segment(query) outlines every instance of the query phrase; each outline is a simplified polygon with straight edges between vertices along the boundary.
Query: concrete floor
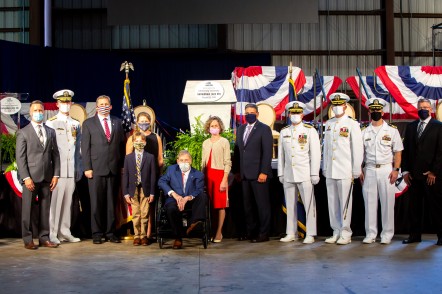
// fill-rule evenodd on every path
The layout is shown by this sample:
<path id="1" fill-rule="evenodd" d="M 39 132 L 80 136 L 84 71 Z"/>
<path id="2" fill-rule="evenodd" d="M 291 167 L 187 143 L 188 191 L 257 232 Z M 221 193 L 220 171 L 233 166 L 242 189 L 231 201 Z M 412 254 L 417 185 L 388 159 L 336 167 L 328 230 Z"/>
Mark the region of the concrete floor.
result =
<path id="1" fill-rule="evenodd" d="M 199 239 L 185 239 L 183 250 L 172 250 L 169 241 L 162 250 L 155 244 L 145 247 L 133 247 L 131 241 L 125 241 L 121 244 L 106 243 L 101 245 L 95 245 L 89 240 L 73 244 L 65 243 L 55 249 L 43 248 L 33 251 L 24 249 L 20 239 L 0 239 L 0 293 L 183 293 L 380 293 L 442 293 L 442 247 L 435 246 L 435 235 L 424 235 L 422 244 L 402 245 L 401 240 L 406 236 L 396 236 L 390 245 L 370 244 L 361 244 L 362 237 L 354 237 L 351 244 L 343 246 L 325 244 L 320 236 L 315 244 L 305 245 L 300 242 L 282 243 L 275 239 L 265 243 L 252 244 L 248 242 L 225 238 L 222 243 L 210 244 L 208 249 L 204 249 Z"/>

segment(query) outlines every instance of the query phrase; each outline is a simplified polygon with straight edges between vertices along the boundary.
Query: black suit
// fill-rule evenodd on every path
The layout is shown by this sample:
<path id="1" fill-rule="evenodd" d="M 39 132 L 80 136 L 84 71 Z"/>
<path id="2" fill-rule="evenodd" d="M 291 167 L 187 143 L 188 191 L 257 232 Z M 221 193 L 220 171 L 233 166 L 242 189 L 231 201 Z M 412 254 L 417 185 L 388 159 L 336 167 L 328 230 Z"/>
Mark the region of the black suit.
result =
<path id="1" fill-rule="evenodd" d="M 247 124 L 240 126 L 237 131 L 233 171 L 240 173 L 242 181 L 243 199 L 246 220 L 247 232 L 249 236 L 253 238 L 259 234 L 260 237 L 268 237 L 270 229 L 270 224 L 271 210 L 269 196 L 269 181 L 272 174 L 271 162 L 272 158 L 273 138 L 270 127 L 258 121 L 256 121 L 249 135 L 245 145 L 243 139 Z M 257 180 L 260 173 L 266 174 L 268 178 L 265 183 L 259 183 Z"/>
<path id="2" fill-rule="evenodd" d="M 24 185 L 22 196 L 22 237 L 26 245 L 32 241 L 31 222 L 31 207 L 37 195 L 40 209 L 40 215 L 38 227 L 39 231 L 38 236 L 41 243 L 49 241 L 49 215 L 51 198 L 50 185 L 52 178 L 60 175 L 60 163 L 59 152 L 56 140 L 56 135 L 54 130 L 44 125 L 46 136 L 44 147 L 41 144 L 38 136 L 31 122 L 25 127 L 17 132 L 16 147 L 16 158 L 19 176 L 21 180 L 28 178 L 32 179 L 36 188 L 32 193 Z"/>
<path id="3" fill-rule="evenodd" d="M 97 115 L 84 121 L 82 127 L 82 138 L 81 147 L 84 169 L 86 171 L 93 170 L 93 177 L 88 180 L 91 203 L 91 224 L 92 234 L 94 238 L 100 238 L 104 233 L 108 238 L 112 238 L 115 228 L 115 202 L 119 192 L 119 181 L 121 169 L 123 165 L 124 144 L 125 138 L 122 126 L 121 120 L 110 116 L 111 131 L 110 142 L 108 142 L 105 132 Z"/>
<path id="4" fill-rule="evenodd" d="M 143 151 L 143 153 L 140 167 L 141 181 L 141 186 L 144 194 L 147 198 L 150 195 L 155 195 L 156 173 L 156 168 L 155 168 L 157 160 L 152 154 Z M 134 196 L 136 188 L 137 175 L 136 164 L 136 153 L 135 151 L 125 156 L 123 175 L 122 188 L 123 196 L 127 195 Z"/>
<path id="5" fill-rule="evenodd" d="M 402 155 L 402 171 L 408 171 L 412 178 L 409 190 L 410 198 L 409 204 L 410 234 L 413 237 L 420 238 L 422 231 L 422 219 L 423 197 L 427 198 L 430 208 L 430 212 L 437 231 L 438 237 L 442 238 L 442 123 L 434 119 L 431 119 L 419 139 L 417 135 L 419 120 L 409 123 L 406 129 L 404 141 L 404 149 Z M 422 174 L 428 171 L 430 171 L 436 175 L 436 183 L 430 186 L 426 184 L 427 176 Z"/>

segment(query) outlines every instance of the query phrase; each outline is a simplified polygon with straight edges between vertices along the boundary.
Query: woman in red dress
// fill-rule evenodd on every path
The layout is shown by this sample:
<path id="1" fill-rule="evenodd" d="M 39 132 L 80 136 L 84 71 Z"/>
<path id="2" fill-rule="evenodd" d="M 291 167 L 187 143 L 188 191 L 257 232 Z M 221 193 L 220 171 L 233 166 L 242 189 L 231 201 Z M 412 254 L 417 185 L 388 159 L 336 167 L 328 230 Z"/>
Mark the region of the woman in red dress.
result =
<path id="1" fill-rule="evenodd" d="M 205 175 L 207 186 L 207 192 L 211 200 L 214 209 L 218 211 L 218 224 L 216 233 L 213 242 L 217 243 L 222 241 L 222 229 L 225 217 L 225 208 L 228 207 L 228 175 L 231 169 L 231 159 L 230 144 L 228 140 L 220 135 L 224 130 L 224 125 L 221 119 L 216 116 L 211 116 L 206 122 L 204 128 L 206 132 L 211 134 L 211 137 L 204 141 L 202 147 L 202 169 Z"/>

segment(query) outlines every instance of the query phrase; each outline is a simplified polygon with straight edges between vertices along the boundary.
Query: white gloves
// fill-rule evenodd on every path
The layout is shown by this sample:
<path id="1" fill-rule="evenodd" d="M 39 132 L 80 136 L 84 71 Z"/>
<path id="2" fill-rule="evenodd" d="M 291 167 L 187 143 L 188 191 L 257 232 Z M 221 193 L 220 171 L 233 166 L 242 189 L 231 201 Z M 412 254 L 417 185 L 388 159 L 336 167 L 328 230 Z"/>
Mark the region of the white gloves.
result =
<path id="1" fill-rule="evenodd" d="M 320 177 L 316 175 L 312 175 L 311 178 L 311 183 L 314 185 L 318 184 L 320 180 Z"/>

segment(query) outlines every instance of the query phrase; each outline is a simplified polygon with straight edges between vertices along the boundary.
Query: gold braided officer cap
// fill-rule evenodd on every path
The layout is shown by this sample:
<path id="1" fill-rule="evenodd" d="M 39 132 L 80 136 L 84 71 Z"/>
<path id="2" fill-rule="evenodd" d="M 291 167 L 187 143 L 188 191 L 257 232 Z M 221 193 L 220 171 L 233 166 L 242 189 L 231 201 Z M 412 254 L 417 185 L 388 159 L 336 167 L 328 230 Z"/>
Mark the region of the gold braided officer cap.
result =
<path id="1" fill-rule="evenodd" d="M 346 103 L 350 100 L 350 98 L 347 94 L 343 93 L 334 93 L 330 95 L 330 100 L 332 105 L 342 105 Z"/>
<path id="2" fill-rule="evenodd" d="M 366 105 L 370 110 L 382 110 L 383 108 L 386 104 L 385 100 L 377 98 L 371 98 L 367 100 Z"/>
<path id="3" fill-rule="evenodd" d="M 287 103 L 285 108 L 287 112 L 294 113 L 300 114 L 298 113 L 303 113 L 304 107 L 305 109 L 305 104 L 301 102 L 297 101 L 293 101 L 288 103 Z"/>
<path id="4" fill-rule="evenodd" d="M 70 90 L 66 89 L 62 90 L 61 90 L 54 93 L 53 96 L 54 99 L 59 100 L 62 102 L 67 102 L 71 101 L 73 96 L 74 96 L 74 92 Z"/>

